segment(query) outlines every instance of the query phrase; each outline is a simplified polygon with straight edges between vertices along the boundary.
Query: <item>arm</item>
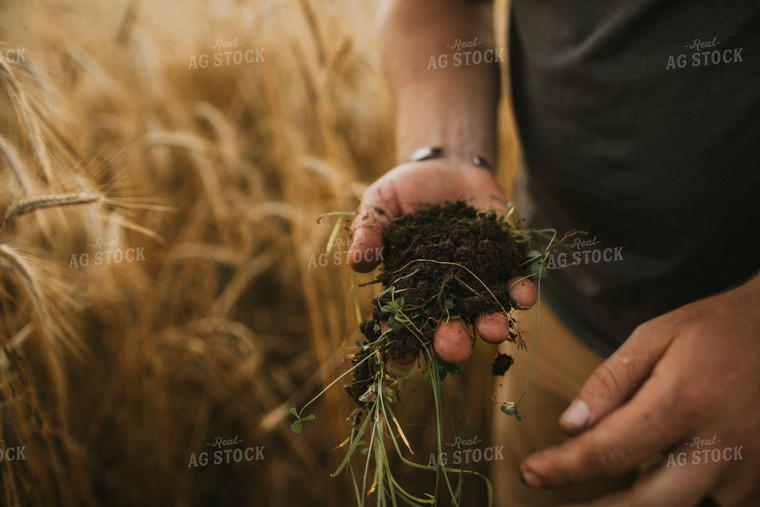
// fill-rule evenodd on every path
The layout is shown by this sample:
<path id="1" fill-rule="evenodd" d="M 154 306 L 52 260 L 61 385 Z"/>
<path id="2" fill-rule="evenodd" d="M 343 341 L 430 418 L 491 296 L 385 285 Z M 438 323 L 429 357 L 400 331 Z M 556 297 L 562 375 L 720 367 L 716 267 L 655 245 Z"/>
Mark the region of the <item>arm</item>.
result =
<path id="1" fill-rule="evenodd" d="M 418 210 L 423 205 L 469 198 L 474 207 L 484 209 L 490 205 L 498 209 L 507 209 L 507 200 L 490 171 L 472 164 L 475 154 L 493 162 L 496 155 L 497 107 L 499 89 L 498 64 L 455 66 L 452 61 L 444 68 L 429 68 L 430 59 L 447 52 L 447 46 L 457 39 L 471 40 L 476 37 L 487 44 L 492 42 L 492 29 L 486 21 L 491 5 L 452 0 L 390 0 L 383 5 L 380 18 L 382 60 L 395 103 L 397 127 L 397 156 L 400 164 L 367 188 L 363 195 L 357 216 L 352 225 L 352 259 L 375 259 L 362 253 L 382 246 L 382 229 L 391 219 Z M 440 324 L 434 339 L 435 351 L 447 362 L 458 363 L 469 358 L 472 346 L 468 334 L 458 320 Z M 488 342 L 499 343 L 508 337 L 508 323 L 506 315 L 487 315 L 475 322 L 479 333 Z M 515 286 L 509 294 L 522 306 L 533 306 L 536 297 L 534 285 L 523 281 Z M 404 163 L 415 150 L 428 146 L 438 146 L 444 149 L 444 157 L 425 161 Z M 351 263 L 355 271 L 366 272 L 374 268 L 378 260 Z M 357 249 L 363 254 L 353 256 Z"/>
<path id="2" fill-rule="evenodd" d="M 469 165 L 473 154 L 479 154 L 488 160 L 494 161 L 496 157 L 495 141 L 497 128 L 498 66 L 485 64 L 455 67 L 450 60 L 445 68 L 429 68 L 430 58 L 449 52 L 446 47 L 456 39 L 471 40 L 477 37 L 487 45 L 493 46 L 493 35 L 489 17 L 491 6 L 489 2 L 477 3 L 458 0 L 390 0 L 384 4 L 380 14 L 381 52 L 385 73 L 394 99 L 397 122 L 397 154 L 399 163 L 405 161 L 417 149 L 424 146 L 444 146 L 449 161 L 465 166 Z"/>

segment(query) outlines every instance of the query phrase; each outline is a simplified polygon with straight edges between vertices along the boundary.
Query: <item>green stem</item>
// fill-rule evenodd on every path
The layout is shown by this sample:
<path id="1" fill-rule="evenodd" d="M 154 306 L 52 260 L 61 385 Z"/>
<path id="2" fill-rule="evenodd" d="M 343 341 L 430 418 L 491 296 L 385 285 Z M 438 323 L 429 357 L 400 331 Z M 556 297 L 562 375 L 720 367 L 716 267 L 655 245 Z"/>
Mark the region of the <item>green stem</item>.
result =
<path id="1" fill-rule="evenodd" d="M 539 334 L 540 324 L 541 292 L 541 284 L 542 276 L 540 276 L 543 272 L 545 262 L 548 257 L 550 248 L 556 238 L 556 231 L 552 229 L 546 229 L 545 231 L 552 231 L 552 236 L 541 261 L 542 266 L 538 276 L 537 287 L 537 319 L 534 343 L 534 349 L 532 353 L 531 361 L 528 374 L 524 388 L 518 400 L 515 404 L 516 408 L 523 399 L 527 391 L 531 378 L 535 360 Z"/>
<path id="2" fill-rule="evenodd" d="M 540 290 L 541 282 L 541 277 L 538 277 L 537 290 L 538 295 L 537 304 L 537 317 L 536 333 L 534 341 L 534 350 L 533 350 L 528 374 L 524 388 L 518 400 L 515 405 L 518 406 L 523 399 L 527 391 L 530 382 L 535 360 L 539 334 L 540 322 L 541 294 Z"/>
<path id="3" fill-rule="evenodd" d="M 318 394 L 308 402 L 304 405 L 298 413 L 299 419 L 304 410 L 318 399 L 328 390 L 339 381 L 344 377 L 360 366 L 363 363 L 373 356 L 370 354 L 338 377 L 327 386 Z"/>

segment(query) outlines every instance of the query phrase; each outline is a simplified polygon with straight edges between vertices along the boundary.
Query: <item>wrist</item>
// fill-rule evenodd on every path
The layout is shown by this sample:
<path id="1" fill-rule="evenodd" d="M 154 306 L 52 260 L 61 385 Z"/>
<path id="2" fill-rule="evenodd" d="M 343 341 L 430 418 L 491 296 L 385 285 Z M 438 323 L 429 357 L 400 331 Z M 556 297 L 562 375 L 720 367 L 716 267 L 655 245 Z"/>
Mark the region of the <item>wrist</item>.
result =
<path id="1" fill-rule="evenodd" d="M 436 159 L 446 159 L 456 161 L 465 164 L 470 164 L 474 166 L 485 170 L 492 174 L 496 172 L 494 165 L 484 157 L 477 153 L 467 154 L 463 151 L 450 153 L 442 147 L 438 146 L 427 146 L 416 149 L 408 159 L 407 162 L 417 162 Z"/>

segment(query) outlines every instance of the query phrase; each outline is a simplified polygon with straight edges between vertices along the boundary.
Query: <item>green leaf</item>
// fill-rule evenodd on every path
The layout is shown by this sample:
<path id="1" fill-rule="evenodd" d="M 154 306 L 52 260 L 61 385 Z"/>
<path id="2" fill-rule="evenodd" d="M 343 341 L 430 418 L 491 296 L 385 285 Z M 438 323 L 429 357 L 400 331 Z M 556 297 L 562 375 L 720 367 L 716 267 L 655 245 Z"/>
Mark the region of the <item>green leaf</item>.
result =
<path id="1" fill-rule="evenodd" d="M 303 423 L 312 420 L 316 418 L 314 414 L 301 418 L 299 415 L 296 407 L 292 407 L 288 412 L 295 417 L 296 417 L 296 421 L 293 422 L 290 427 L 293 432 L 297 434 L 301 433 L 303 427 Z"/>
<path id="2" fill-rule="evenodd" d="M 395 316 L 391 316 L 388 320 L 388 325 L 392 330 L 397 332 L 403 329 L 405 325 L 401 323 Z"/>
<path id="3" fill-rule="evenodd" d="M 542 279 L 546 277 L 548 273 L 544 266 L 544 262 L 537 262 L 531 265 L 531 272 L 534 277 Z"/>

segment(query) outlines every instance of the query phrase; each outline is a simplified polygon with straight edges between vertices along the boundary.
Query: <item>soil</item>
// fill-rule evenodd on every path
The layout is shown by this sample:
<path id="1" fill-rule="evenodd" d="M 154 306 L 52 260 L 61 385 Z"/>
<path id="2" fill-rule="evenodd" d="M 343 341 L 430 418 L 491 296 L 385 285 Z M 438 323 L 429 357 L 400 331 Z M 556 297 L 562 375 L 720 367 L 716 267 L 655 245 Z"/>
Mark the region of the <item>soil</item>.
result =
<path id="1" fill-rule="evenodd" d="M 491 371 L 494 376 L 503 376 L 508 370 L 514 362 L 512 356 L 502 353 L 497 355 L 491 365 Z"/>
<path id="2" fill-rule="evenodd" d="M 389 291 L 374 301 L 374 310 L 371 319 L 362 324 L 361 329 L 367 343 L 374 342 L 382 333 L 380 323 L 388 321 L 393 315 L 388 305 L 394 298 L 398 304 L 404 301 L 400 311 L 414 323 L 421 335 L 422 341 L 405 328 L 397 325 L 392 337 L 381 351 L 385 361 L 403 358 L 411 354 L 418 356 L 423 346 L 432 342 L 435 330 L 441 320 L 458 318 L 471 329 L 476 318 L 480 315 L 511 310 L 513 303 L 509 297 L 507 282 L 512 278 L 527 274 L 522 266 L 526 252 L 522 245 L 515 242 L 510 226 L 493 212 L 481 213 L 462 201 L 432 206 L 394 220 L 383 230 L 384 252 L 384 265 L 376 281 L 387 287 L 394 286 L 393 296 Z M 354 382 L 345 388 L 360 408 L 366 405 L 358 399 L 367 389 L 372 368 L 367 361 L 354 372 Z M 503 374 L 509 366 L 502 358 L 499 368 L 494 368 L 494 374 Z M 366 357 L 368 351 L 362 351 L 354 356 L 354 365 Z M 510 341 L 519 340 L 516 329 L 510 328 Z"/>

